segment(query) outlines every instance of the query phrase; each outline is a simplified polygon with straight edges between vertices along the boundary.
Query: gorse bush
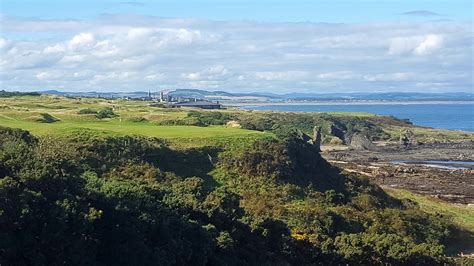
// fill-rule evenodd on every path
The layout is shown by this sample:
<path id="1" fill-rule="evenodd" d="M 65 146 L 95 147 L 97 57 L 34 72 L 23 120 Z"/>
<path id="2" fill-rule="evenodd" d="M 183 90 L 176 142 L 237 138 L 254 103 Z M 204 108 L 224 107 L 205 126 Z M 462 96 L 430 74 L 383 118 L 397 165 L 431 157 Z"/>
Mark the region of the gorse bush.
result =
<path id="1" fill-rule="evenodd" d="M 100 119 L 111 118 L 118 116 L 113 112 L 112 108 L 106 108 L 97 112 L 96 117 Z"/>
<path id="2" fill-rule="evenodd" d="M 419 264 L 432 265 L 445 263 L 442 241 L 450 234 L 449 221 L 441 217 L 431 216 L 386 195 L 381 189 L 367 181 L 351 176 L 344 176 L 322 159 L 313 146 L 297 138 L 259 140 L 250 147 L 239 149 L 206 147 L 198 149 L 172 149 L 159 139 L 132 137 L 93 137 L 85 135 L 67 138 L 37 138 L 24 131 L 0 127 L 0 265 L 15 265 L 219 265 L 394 264 Z"/>
<path id="3" fill-rule="evenodd" d="M 345 141 L 350 138 L 353 134 L 358 133 L 369 137 L 373 140 L 387 139 L 391 136 L 384 132 L 382 128 L 378 123 L 381 119 L 377 117 L 356 117 L 334 116 L 327 114 L 312 114 L 271 112 L 264 115 L 250 114 L 242 114 L 236 118 L 239 122 L 242 128 L 261 131 L 267 131 L 272 132 L 281 138 L 291 136 L 296 129 L 306 134 L 312 135 L 314 126 L 321 127 L 321 131 L 324 142 L 329 143 L 335 136 L 341 140 Z"/>
<path id="4" fill-rule="evenodd" d="M 186 117 L 182 119 L 170 120 L 161 121 L 159 124 L 162 125 L 186 125 L 201 126 L 201 127 L 213 125 L 224 125 L 228 122 L 238 117 L 234 114 L 227 113 L 215 111 L 196 111 L 192 110 L 188 112 Z"/>

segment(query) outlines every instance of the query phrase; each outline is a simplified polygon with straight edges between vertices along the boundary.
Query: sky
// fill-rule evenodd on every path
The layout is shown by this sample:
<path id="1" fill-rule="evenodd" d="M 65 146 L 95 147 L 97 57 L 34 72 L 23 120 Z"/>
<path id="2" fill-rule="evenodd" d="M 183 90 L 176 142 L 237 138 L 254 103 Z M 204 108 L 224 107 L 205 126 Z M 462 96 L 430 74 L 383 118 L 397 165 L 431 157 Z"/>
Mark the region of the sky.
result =
<path id="1" fill-rule="evenodd" d="M 473 92 L 474 12 L 472 1 L 450 0 L 259 0 L 199 0 L 195 1 L 169 0 L 116 1 L 112 0 L 53 1 L 49 0 L 0 0 L 0 90 L 37 91 L 54 89 L 64 91 L 155 91 L 171 89 L 190 89 L 223 90 L 234 92 L 266 92 L 281 93 L 296 92 L 317 93 L 340 92 Z"/>

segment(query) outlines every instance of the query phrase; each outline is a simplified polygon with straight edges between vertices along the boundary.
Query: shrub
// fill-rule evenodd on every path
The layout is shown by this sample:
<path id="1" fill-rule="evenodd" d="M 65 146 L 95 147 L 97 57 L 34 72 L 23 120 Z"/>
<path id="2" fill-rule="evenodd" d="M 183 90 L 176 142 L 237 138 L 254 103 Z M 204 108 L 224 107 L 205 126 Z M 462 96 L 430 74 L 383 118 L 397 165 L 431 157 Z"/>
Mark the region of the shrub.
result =
<path id="1" fill-rule="evenodd" d="M 133 122 L 138 122 L 136 123 L 143 122 L 147 122 L 148 120 L 146 118 L 142 117 L 131 117 L 133 118 L 129 118 L 128 121 Z"/>
<path id="2" fill-rule="evenodd" d="M 353 176 L 342 176 L 324 161 L 313 146 L 297 138 L 261 140 L 242 149 L 223 151 L 214 147 L 187 149 L 172 149 L 158 139 L 138 137 L 94 137 L 86 135 L 54 138 L 50 137 L 34 138 L 28 132 L 0 127 L 0 265 L 56 265 L 60 264 L 83 265 L 337 265 L 423 264 L 432 265 L 444 263 L 442 242 L 449 233 L 444 219 L 423 212 L 411 205 L 397 205 L 380 188 Z M 214 180 L 215 170 L 230 177 Z"/>
<path id="3" fill-rule="evenodd" d="M 99 111 L 96 115 L 97 118 L 102 119 L 108 118 L 112 118 L 118 116 L 113 112 L 112 108 L 107 108 Z"/>
<path id="4" fill-rule="evenodd" d="M 88 108 L 84 108 L 86 109 L 82 109 L 78 111 L 78 114 L 97 114 L 98 112 L 94 109 Z"/>

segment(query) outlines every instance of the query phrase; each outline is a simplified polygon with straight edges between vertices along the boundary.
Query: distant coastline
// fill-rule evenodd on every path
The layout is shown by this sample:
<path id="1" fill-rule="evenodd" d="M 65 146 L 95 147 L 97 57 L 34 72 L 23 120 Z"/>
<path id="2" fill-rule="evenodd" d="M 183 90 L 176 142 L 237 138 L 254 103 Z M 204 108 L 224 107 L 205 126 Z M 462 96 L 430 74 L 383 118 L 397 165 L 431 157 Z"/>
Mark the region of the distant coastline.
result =
<path id="1" fill-rule="evenodd" d="M 230 107 L 249 107 L 272 106 L 290 106 L 305 105 L 309 106 L 314 105 L 414 105 L 427 104 L 425 105 L 434 104 L 453 104 L 474 105 L 474 101 L 416 101 L 383 101 L 377 100 L 375 101 L 295 101 L 273 102 L 269 101 L 261 102 L 223 102 L 223 105 Z"/>
<path id="2" fill-rule="evenodd" d="M 245 103 L 238 105 L 233 105 L 237 108 L 248 110 L 257 110 L 274 111 L 316 113 L 367 113 L 382 116 L 392 116 L 404 120 L 408 120 L 414 124 L 433 128 L 455 130 L 460 130 L 474 132 L 474 101 L 362 101 L 340 102 L 335 101 L 327 102 L 293 102 L 289 101 L 287 102 Z"/>

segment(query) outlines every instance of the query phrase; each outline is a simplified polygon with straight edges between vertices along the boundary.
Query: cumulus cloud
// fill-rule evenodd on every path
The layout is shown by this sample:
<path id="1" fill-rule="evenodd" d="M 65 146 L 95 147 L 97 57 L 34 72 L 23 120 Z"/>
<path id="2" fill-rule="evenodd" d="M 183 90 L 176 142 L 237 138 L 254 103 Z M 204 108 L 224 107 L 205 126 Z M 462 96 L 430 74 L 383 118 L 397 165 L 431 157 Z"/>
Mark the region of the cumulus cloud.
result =
<path id="1" fill-rule="evenodd" d="M 94 35 L 90 33 L 81 33 L 79 34 L 74 36 L 68 43 L 68 44 L 71 50 L 72 49 L 89 48 L 92 47 L 95 42 Z"/>
<path id="2" fill-rule="evenodd" d="M 180 76 L 188 80 L 192 81 L 196 81 L 201 79 L 201 77 L 200 73 L 196 72 L 194 73 L 190 73 L 184 74 L 184 73 Z"/>
<path id="3" fill-rule="evenodd" d="M 268 91 L 284 93 L 288 91 L 321 92 L 344 90 L 349 88 L 353 91 L 392 90 L 430 90 L 429 84 L 433 85 L 432 90 L 470 90 L 472 86 L 472 45 L 473 31 L 470 23 L 434 22 L 375 23 L 357 24 L 225 22 L 177 18 L 169 19 L 131 15 L 105 15 L 96 20 L 73 21 L 69 20 L 43 20 L 2 17 L 3 30 L 0 39 L 1 89 L 32 90 L 62 88 L 66 90 L 106 90 L 123 91 L 195 88 L 240 91 Z M 26 39 L 21 36 L 32 36 Z"/>
<path id="4" fill-rule="evenodd" d="M 3 38 L 0 38 L 0 50 L 6 50 L 10 48 L 10 42 L 7 40 Z"/>
<path id="5" fill-rule="evenodd" d="M 442 48 L 443 42 L 444 39 L 442 35 L 436 34 L 430 34 L 423 36 L 397 37 L 391 39 L 388 53 L 392 55 L 397 55 L 409 53 L 413 53 L 415 55 L 425 55 L 430 54 L 438 49 Z"/>
<path id="6" fill-rule="evenodd" d="M 418 55 L 424 55 L 429 54 L 441 48 L 443 41 L 443 37 L 439 35 L 436 35 L 432 34 L 427 36 L 426 36 L 422 42 L 415 48 L 414 53 Z"/>

